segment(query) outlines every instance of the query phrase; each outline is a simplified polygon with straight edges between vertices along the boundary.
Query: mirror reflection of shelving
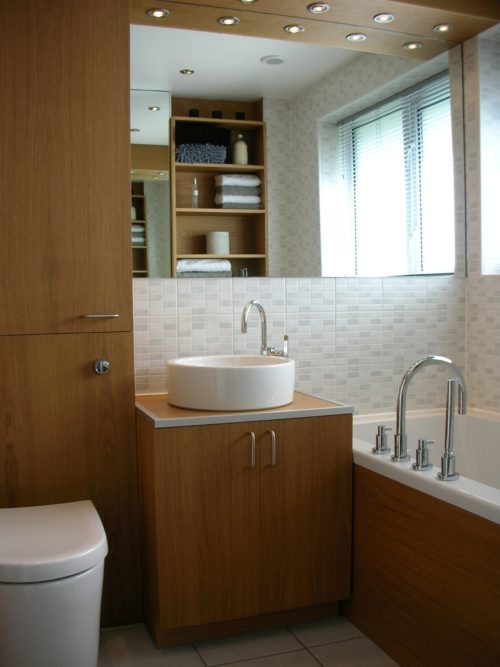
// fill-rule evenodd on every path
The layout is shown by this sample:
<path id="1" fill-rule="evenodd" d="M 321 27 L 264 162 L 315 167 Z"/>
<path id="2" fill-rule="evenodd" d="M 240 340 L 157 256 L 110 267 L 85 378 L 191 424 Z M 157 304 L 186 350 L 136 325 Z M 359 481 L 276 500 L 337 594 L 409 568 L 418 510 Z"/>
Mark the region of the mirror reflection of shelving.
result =
<path id="1" fill-rule="evenodd" d="M 174 276 L 179 274 L 179 263 L 187 264 L 186 260 L 190 261 L 190 268 L 196 262 L 223 260 L 228 264 L 232 275 L 266 276 L 268 272 L 267 257 L 266 169 L 265 164 L 265 123 L 258 116 L 248 120 L 234 119 L 234 111 L 229 118 L 222 102 L 210 102 L 221 108 L 221 117 L 207 118 L 203 113 L 202 105 L 205 101 L 190 101 L 200 107 L 200 117 L 174 116 L 171 120 L 171 171 L 172 270 Z M 217 131 L 223 129 L 229 136 L 227 160 L 219 162 L 181 162 L 176 160 L 176 146 L 180 133 L 187 134 L 191 127 Z M 258 183 L 259 203 L 253 207 L 236 204 L 230 207 L 216 201 L 217 181 L 222 175 L 237 176 L 236 181 L 240 183 L 242 176 L 248 184 L 250 176 Z M 229 238 L 229 253 L 215 254 L 209 251 L 207 236 L 215 230 Z M 231 146 L 241 133 L 248 147 L 248 164 L 234 164 L 231 160 Z M 195 181 L 198 193 L 197 206 L 193 204 L 192 194 Z M 240 196 L 242 187 L 234 187 Z"/>
<path id="2" fill-rule="evenodd" d="M 144 182 L 140 181 L 132 181 L 131 186 L 131 240 L 133 264 L 133 277 L 148 277 L 147 231 L 146 200 L 144 190 Z"/>

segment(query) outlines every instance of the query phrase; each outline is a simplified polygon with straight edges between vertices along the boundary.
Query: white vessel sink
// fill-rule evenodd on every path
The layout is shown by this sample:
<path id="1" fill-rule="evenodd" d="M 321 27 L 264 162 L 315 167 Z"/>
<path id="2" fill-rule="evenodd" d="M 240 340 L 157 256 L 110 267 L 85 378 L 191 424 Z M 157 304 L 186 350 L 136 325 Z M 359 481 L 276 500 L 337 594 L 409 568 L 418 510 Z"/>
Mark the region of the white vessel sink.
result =
<path id="1" fill-rule="evenodd" d="M 184 408 L 204 410 L 252 410 L 276 407 L 290 403 L 293 399 L 295 376 L 295 362 L 290 358 L 267 356 L 228 355 L 178 358 L 167 362 L 168 401 L 172 404 Z"/>

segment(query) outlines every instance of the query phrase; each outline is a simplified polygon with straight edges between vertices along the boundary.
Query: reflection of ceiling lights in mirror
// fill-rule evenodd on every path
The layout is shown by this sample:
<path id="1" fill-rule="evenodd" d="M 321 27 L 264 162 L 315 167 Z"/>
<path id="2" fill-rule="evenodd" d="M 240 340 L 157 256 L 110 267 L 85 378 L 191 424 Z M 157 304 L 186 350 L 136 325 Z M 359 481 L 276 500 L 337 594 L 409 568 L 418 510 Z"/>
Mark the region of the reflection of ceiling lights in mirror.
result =
<path id="1" fill-rule="evenodd" d="M 130 100 L 130 127 L 136 130 L 131 132 L 130 139 L 132 144 L 151 145 L 169 145 L 169 123 L 171 108 L 170 92 L 163 90 L 150 90 L 132 89 Z"/>
<path id="2" fill-rule="evenodd" d="M 170 14 L 169 10 L 161 8 L 154 8 L 147 10 L 147 14 L 152 17 L 160 19 L 161 18 L 166 18 Z"/>
<path id="3" fill-rule="evenodd" d="M 325 13 L 329 11 L 330 7 L 328 4 L 324 3 L 314 3 L 307 6 L 308 11 L 314 14 L 321 14 Z"/>
<path id="4" fill-rule="evenodd" d="M 423 47 L 423 44 L 419 42 L 408 42 L 404 44 L 403 43 L 403 48 L 409 50 L 414 50 L 419 49 Z"/>
<path id="5" fill-rule="evenodd" d="M 362 33 L 351 33 L 353 34 L 349 34 L 346 36 L 346 40 L 357 43 L 364 41 L 368 38 L 367 37 L 366 35 Z"/>
<path id="6" fill-rule="evenodd" d="M 296 24 L 289 24 L 284 27 L 283 30 L 289 33 L 294 34 L 301 33 L 305 31 L 305 29 L 302 25 Z"/>
<path id="7" fill-rule="evenodd" d="M 282 64 L 285 62 L 285 58 L 283 56 L 279 55 L 266 55 L 268 56 L 261 57 L 260 60 L 263 64 L 272 65 L 277 65 Z"/>
<path id="8" fill-rule="evenodd" d="M 229 16 L 224 16 L 219 18 L 217 22 L 222 25 L 227 26 L 231 26 L 236 25 L 240 23 L 240 21 L 237 17 Z"/>
<path id="9" fill-rule="evenodd" d="M 373 17 L 373 21 L 380 24 L 387 24 L 392 22 L 395 20 L 395 16 L 393 14 L 387 13 L 381 13 L 374 16 Z"/>

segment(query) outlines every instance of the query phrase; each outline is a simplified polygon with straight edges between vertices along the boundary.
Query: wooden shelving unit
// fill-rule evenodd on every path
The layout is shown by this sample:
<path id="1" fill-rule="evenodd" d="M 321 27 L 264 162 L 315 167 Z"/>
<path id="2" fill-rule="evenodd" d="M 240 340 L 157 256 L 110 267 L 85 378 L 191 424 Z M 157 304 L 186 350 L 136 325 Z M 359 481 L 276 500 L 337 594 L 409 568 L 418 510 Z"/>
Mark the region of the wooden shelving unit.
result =
<path id="1" fill-rule="evenodd" d="M 136 219 L 131 219 L 131 233 L 132 237 L 131 242 L 133 263 L 133 277 L 148 277 L 148 259 L 147 236 L 147 218 L 146 201 L 143 181 L 131 181 L 131 203 L 136 212 Z M 141 227 L 143 231 L 144 243 L 138 244 L 133 242 L 132 225 L 137 225 Z"/>
<path id="2" fill-rule="evenodd" d="M 232 276 L 238 276 L 241 268 L 247 268 L 249 276 L 264 276 L 268 275 L 265 142 L 265 125 L 263 121 L 173 116 L 171 120 L 171 168 L 170 173 L 171 195 L 172 257 L 173 276 L 177 275 L 176 267 L 178 259 L 228 259 L 231 264 Z M 238 133 L 243 135 L 248 147 L 250 165 L 194 163 L 190 164 L 176 162 L 176 130 L 179 125 L 205 125 L 229 130 L 232 143 Z M 219 174 L 256 174 L 260 179 L 262 207 L 258 209 L 218 208 L 215 204 L 215 177 Z M 230 255 L 210 255 L 206 253 L 206 234 L 211 231 L 228 231 L 230 240 Z M 196 177 L 198 185 L 199 205 L 196 209 L 192 207 L 192 184 Z M 227 149 L 230 158 L 231 144 Z"/>

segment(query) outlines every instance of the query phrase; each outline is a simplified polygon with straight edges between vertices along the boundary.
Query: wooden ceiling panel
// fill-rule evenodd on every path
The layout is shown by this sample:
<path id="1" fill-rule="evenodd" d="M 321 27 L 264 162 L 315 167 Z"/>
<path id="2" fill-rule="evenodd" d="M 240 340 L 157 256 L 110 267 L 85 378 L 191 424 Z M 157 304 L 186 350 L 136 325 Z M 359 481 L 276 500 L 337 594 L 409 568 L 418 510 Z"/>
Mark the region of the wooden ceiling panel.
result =
<path id="1" fill-rule="evenodd" d="M 173 2 L 162 0 L 130 0 L 130 22 L 134 24 L 151 25 L 237 35 L 281 39 L 303 43 L 312 43 L 364 52 L 426 60 L 433 57 L 457 44 L 478 34 L 500 21 L 500 3 L 495 0 L 477 0 L 473 3 L 467 0 L 356 0 L 335 0 L 327 13 L 320 15 L 313 14 L 307 10 L 308 0 L 259 0 L 249 5 L 236 0 L 190 0 L 186 2 Z M 379 13 L 392 13 L 396 17 L 393 22 L 384 26 L 374 23 L 373 16 Z M 223 15 L 237 16 L 241 21 L 237 26 L 221 26 L 216 20 Z M 147 10 L 153 8 L 166 8 L 171 13 L 165 19 L 158 19 L 148 16 Z M 285 25 L 298 22 L 306 29 L 303 33 L 291 35 L 282 30 Z M 345 41 L 346 34 L 362 32 L 367 35 L 366 41 L 355 44 Z M 445 35 L 434 32 L 432 27 L 442 23 L 451 23 L 455 29 Z M 424 47 L 412 52 L 402 48 L 403 43 L 418 40 Z"/>

